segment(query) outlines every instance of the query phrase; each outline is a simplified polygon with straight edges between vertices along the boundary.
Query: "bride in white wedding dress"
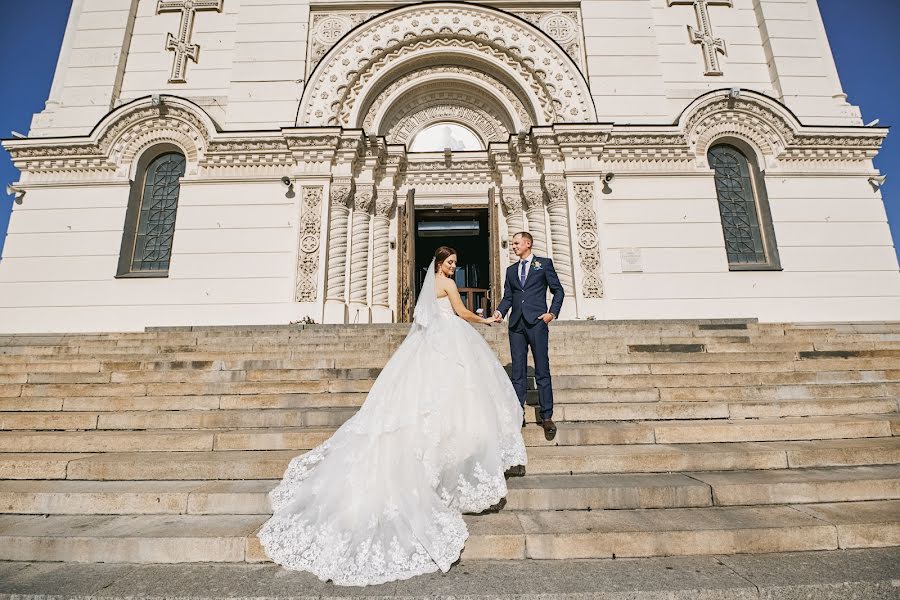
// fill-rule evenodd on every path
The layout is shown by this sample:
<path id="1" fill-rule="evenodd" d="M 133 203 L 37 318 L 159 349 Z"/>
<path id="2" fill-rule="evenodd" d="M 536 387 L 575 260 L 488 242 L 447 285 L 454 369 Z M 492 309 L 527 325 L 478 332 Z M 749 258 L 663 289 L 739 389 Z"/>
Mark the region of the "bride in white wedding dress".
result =
<path id="1" fill-rule="evenodd" d="M 491 324 L 492 319 L 481 319 L 464 307 L 452 278 L 456 262 L 455 250 L 439 247 L 428 271 L 414 313 L 414 323 L 408 335 L 382 370 L 360 410 L 323 444 L 291 461 L 280 484 L 269 495 L 274 513 L 257 534 L 270 559 L 290 569 L 304 570 L 340 585 L 373 585 L 449 568 L 458 558 L 469 535 L 461 513 L 479 513 L 498 503 L 508 493 L 504 473 L 509 467 L 526 464 L 526 453 L 521 431 L 523 412 L 509 378 L 484 338 L 465 322 Z"/>

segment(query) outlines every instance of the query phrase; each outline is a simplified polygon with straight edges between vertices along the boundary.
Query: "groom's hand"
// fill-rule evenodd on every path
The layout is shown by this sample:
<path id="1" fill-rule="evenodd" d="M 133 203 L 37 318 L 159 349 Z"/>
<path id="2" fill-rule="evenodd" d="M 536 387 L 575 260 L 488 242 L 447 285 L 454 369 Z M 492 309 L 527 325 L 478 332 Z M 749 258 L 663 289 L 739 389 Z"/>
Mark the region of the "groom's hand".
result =
<path id="1" fill-rule="evenodd" d="M 495 322 L 499 323 L 503 321 L 503 317 L 499 311 L 495 311 L 494 316 L 494 322 Z"/>
<path id="2" fill-rule="evenodd" d="M 553 320 L 554 319 L 554 315 L 553 314 L 548 312 L 549 313 L 545 313 L 539 317 L 542 320 L 547 324 Z"/>

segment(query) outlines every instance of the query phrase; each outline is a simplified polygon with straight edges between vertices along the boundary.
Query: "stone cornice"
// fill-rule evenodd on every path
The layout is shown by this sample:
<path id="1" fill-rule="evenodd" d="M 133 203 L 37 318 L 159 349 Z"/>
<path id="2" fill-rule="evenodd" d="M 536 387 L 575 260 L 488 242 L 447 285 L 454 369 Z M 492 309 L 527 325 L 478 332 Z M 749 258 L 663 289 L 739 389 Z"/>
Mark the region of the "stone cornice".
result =
<path id="1" fill-rule="evenodd" d="M 327 172 L 340 162 L 352 171 L 365 161 L 380 169 L 392 167 L 402 173 L 477 172 L 538 165 L 542 159 L 583 158 L 626 170 L 689 170 L 706 167 L 706 151 L 717 140 L 738 138 L 758 150 L 767 170 L 830 172 L 860 172 L 872 169 L 867 163 L 876 155 L 888 131 L 884 128 L 802 126 L 784 107 L 761 95 L 751 94 L 738 100 L 714 95 L 698 99 L 674 125 L 561 124 L 534 128 L 530 134 L 511 137 L 507 142 L 491 143 L 487 152 L 454 154 L 450 160 L 438 153 L 409 156 L 401 145 L 387 145 L 383 137 L 367 137 L 362 130 L 336 127 L 286 128 L 279 131 L 220 132 L 189 103 L 171 101 L 164 111 L 139 104 L 115 111 L 119 118 L 106 117 L 90 136 L 71 138 L 43 138 L 4 140 L 3 145 L 22 174 L 22 184 L 75 183 L 127 180 L 131 166 L 143 150 L 161 142 L 181 147 L 189 163 L 187 177 L 194 180 L 210 177 L 255 177 L 287 170 Z"/>

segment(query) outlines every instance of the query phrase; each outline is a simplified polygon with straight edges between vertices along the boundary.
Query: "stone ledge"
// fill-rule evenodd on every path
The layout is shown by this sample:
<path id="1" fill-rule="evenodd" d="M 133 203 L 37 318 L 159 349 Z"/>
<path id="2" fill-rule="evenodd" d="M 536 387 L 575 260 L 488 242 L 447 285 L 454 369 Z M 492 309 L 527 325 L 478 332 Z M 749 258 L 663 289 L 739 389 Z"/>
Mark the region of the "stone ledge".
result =
<path id="1" fill-rule="evenodd" d="M 311 598 L 509 598 L 604 600 L 763 600 L 811 598 L 818 600 L 844 600 L 851 597 L 872 600 L 895 599 L 900 588 L 900 548 L 723 556 L 601 560 L 543 561 L 464 561 L 454 565 L 447 574 L 435 573 L 405 581 L 364 588 L 340 587 L 321 582 L 308 573 L 287 571 L 271 564 L 211 565 L 139 565 L 0 562 L 0 600 L 19 600 L 93 598 L 171 597 L 204 599 Z"/>

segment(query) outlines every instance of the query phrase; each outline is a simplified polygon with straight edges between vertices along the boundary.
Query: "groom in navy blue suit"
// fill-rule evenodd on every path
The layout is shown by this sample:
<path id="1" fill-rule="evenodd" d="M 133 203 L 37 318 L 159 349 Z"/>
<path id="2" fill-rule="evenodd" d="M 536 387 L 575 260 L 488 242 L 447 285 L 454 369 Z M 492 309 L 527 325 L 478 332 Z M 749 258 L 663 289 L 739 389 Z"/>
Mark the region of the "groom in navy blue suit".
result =
<path id="1" fill-rule="evenodd" d="M 527 354 L 530 346 L 535 365 L 535 376 L 538 389 L 542 427 L 549 436 L 555 434 L 556 427 L 552 420 L 553 406 L 553 396 L 548 353 L 548 323 L 558 316 L 564 297 L 564 291 L 550 259 L 532 255 L 533 238 L 528 232 L 519 232 L 512 238 L 512 249 L 520 260 L 507 268 L 503 296 L 494 315 L 496 321 L 501 321 L 506 313 L 510 311 L 508 331 L 512 361 L 511 382 L 524 408 L 526 398 Z M 548 287 L 554 297 L 548 310 L 546 299 Z"/>

